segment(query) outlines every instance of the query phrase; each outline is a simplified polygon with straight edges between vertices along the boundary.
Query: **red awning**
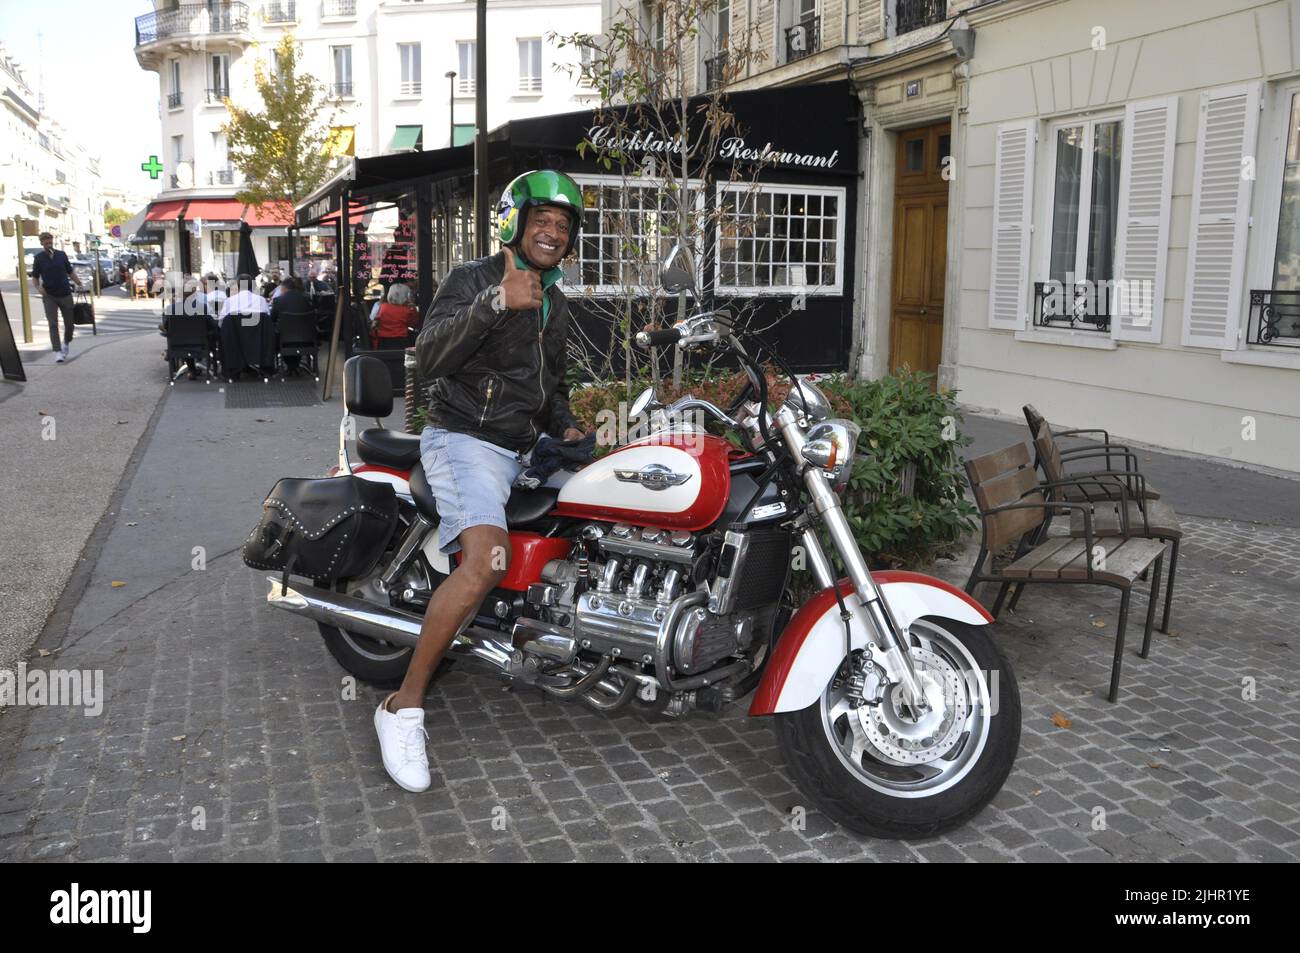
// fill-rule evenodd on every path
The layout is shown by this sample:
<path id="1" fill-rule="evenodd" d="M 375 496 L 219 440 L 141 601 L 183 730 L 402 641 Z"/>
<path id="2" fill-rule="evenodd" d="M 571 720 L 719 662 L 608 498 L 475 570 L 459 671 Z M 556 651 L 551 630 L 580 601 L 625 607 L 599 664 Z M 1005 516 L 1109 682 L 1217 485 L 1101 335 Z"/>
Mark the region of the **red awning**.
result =
<path id="1" fill-rule="evenodd" d="M 153 202 L 146 213 L 144 221 L 174 221 L 179 218 L 187 203 L 183 200 Z"/>
<path id="2" fill-rule="evenodd" d="M 231 198 L 221 199 L 195 199 L 190 201 L 185 216 L 187 220 L 192 221 L 198 219 L 207 220 L 236 222 L 241 220 L 244 208 L 243 204 Z"/>
<path id="3" fill-rule="evenodd" d="M 261 207 L 249 206 L 245 208 L 242 220 L 253 228 L 286 228 L 294 224 L 293 208 L 287 203 L 275 204 L 269 203 Z"/>

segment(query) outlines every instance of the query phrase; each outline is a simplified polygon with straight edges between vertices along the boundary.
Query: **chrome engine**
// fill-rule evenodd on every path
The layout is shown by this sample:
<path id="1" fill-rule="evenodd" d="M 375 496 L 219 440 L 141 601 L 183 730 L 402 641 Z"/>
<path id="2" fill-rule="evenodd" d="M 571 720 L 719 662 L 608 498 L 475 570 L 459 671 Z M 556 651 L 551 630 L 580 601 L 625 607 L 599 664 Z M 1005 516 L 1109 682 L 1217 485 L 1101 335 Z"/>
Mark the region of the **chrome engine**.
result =
<path id="1" fill-rule="evenodd" d="M 770 527 L 714 534 L 588 523 L 570 559 L 550 561 L 542 571 L 542 582 L 531 586 L 526 599 L 542 623 L 573 638 L 580 657 L 566 666 L 552 666 L 548 674 L 559 677 L 567 670 L 577 679 L 601 666 L 610 676 L 600 682 L 606 692 L 636 684 L 636 693 L 644 702 L 654 702 L 664 691 L 670 695 L 667 711 L 681 713 L 695 701 L 695 692 L 739 680 L 750 673 L 754 656 L 771 631 L 789 564 L 790 534 Z"/>

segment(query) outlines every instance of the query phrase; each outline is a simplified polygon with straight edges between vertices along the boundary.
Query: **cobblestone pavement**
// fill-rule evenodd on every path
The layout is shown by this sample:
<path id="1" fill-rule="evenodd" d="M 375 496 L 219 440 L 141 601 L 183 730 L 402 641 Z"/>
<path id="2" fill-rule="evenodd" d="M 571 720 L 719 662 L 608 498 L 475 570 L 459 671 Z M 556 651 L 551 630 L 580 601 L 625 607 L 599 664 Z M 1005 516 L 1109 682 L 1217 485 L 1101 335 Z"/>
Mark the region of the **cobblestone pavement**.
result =
<path id="1" fill-rule="evenodd" d="M 802 831 L 791 822 L 803 800 L 788 779 L 770 725 L 735 711 L 655 724 L 631 713 L 612 718 L 457 669 L 434 685 L 428 705 L 433 789 L 409 795 L 389 783 L 381 766 L 370 720 L 380 694 L 362 686 L 355 701 L 342 698 L 342 672 L 325 651 L 312 624 L 265 607 L 262 577 L 228 554 L 126 606 L 34 665 L 103 670 L 108 700 L 98 718 L 71 708 L 9 708 L 0 715 L 0 859 L 261 860 L 765 860 L 1280 861 L 1300 859 L 1300 637 L 1300 544 L 1293 531 L 1192 519 L 1180 563 L 1172 635 L 1156 635 L 1150 660 L 1128 653 L 1119 704 L 1104 701 L 1118 599 L 1110 590 L 1038 587 L 994 631 L 1019 676 L 1024 706 L 1024 734 L 1014 772 L 991 806 L 965 828 L 931 841 L 909 844 L 856 837 L 809 809 Z M 1143 619 L 1146 600 L 1137 598 L 1133 617 Z"/>

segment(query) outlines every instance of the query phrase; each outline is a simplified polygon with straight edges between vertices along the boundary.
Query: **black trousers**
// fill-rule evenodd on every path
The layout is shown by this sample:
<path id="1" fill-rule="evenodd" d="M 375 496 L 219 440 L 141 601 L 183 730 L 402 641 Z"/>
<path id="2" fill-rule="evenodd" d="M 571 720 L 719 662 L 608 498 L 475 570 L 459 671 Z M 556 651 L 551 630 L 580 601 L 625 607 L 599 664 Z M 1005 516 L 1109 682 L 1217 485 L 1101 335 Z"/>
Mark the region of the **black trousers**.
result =
<path id="1" fill-rule="evenodd" d="M 74 300 L 72 294 L 60 297 L 42 294 L 43 304 L 49 328 L 52 349 L 56 351 L 62 350 L 58 332 L 58 312 L 62 313 L 64 325 L 64 343 L 69 343 L 73 339 L 74 327 L 73 316 Z"/>

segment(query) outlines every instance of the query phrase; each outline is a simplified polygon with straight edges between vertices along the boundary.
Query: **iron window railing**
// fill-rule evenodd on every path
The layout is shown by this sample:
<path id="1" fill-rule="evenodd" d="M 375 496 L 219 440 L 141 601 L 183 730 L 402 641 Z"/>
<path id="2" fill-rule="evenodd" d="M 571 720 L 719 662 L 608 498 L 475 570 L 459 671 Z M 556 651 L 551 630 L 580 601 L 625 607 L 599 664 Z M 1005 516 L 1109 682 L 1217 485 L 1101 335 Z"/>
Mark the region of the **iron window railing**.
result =
<path id="1" fill-rule="evenodd" d="M 422 94 L 422 82 L 418 80 L 405 80 L 400 82 L 399 87 L 400 94 L 404 96 L 418 96 Z"/>
<path id="2" fill-rule="evenodd" d="M 233 168 L 226 168 L 213 171 L 209 173 L 209 185 L 234 185 L 234 172 Z"/>
<path id="3" fill-rule="evenodd" d="M 943 21 L 946 17 L 947 0 L 895 0 L 895 34 L 900 35 Z"/>
<path id="4" fill-rule="evenodd" d="M 727 59 L 727 52 L 724 50 L 704 60 L 705 71 L 706 89 L 711 90 L 720 88 L 724 84 Z"/>
<path id="5" fill-rule="evenodd" d="M 168 105 L 168 109 L 177 109 L 182 106 L 183 98 L 183 94 L 179 91 L 168 94 L 167 101 Z"/>
<path id="6" fill-rule="evenodd" d="M 229 98 L 230 94 L 229 87 L 212 87 L 206 90 L 206 100 L 208 104 L 222 104 L 225 99 Z"/>
<path id="7" fill-rule="evenodd" d="M 265 4 L 263 16 L 266 23 L 272 24 L 295 23 L 297 19 L 296 14 L 296 5 L 295 0 L 278 0 Z"/>
<path id="8" fill-rule="evenodd" d="M 337 82 L 331 85 L 332 94 L 337 98 L 350 98 L 353 94 L 353 84 L 350 82 Z"/>
<path id="9" fill-rule="evenodd" d="M 1284 347 L 1300 347 L 1300 290 L 1272 290 L 1264 289 L 1250 291 L 1250 307 L 1248 331 L 1248 344 Z"/>
<path id="10" fill-rule="evenodd" d="M 1064 328 L 1109 332 L 1111 317 L 1109 283 L 1079 282 L 1072 287 L 1060 281 L 1034 283 L 1033 327 Z"/>
<path id="11" fill-rule="evenodd" d="M 135 21 L 136 39 L 137 46 L 176 36 L 235 33 L 248 31 L 248 7 L 242 2 L 204 4 L 184 4 L 137 17 Z"/>
<path id="12" fill-rule="evenodd" d="M 818 51 L 820 47 L 820 17 L 809 17 L 790 27 L 785 30 L 785 42 L 786 62 L 791 62 L 810 55 Z"/>
<path id="13" fill-rule="evenodd" d="M 322 13 L 323 17 L 354 17 L 356 14 L 356 0 L 323 0 Z"/>

